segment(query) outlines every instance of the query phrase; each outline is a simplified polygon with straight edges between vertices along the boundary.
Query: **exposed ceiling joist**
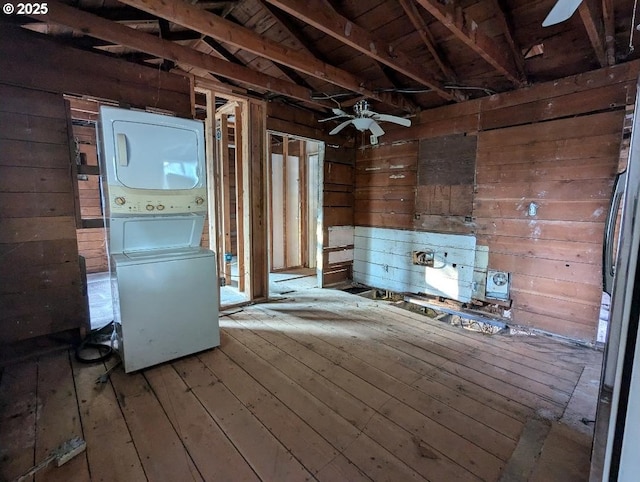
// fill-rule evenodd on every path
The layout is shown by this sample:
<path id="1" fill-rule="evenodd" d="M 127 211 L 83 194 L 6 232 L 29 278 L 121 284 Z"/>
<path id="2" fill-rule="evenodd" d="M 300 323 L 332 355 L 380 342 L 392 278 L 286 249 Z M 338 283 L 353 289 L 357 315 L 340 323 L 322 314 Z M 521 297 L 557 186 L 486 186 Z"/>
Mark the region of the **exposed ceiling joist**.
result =
<path id="1" fill-rule="evenodd" d="M 605 42 L 607 61 L 607 65 L 612 66 L 616 64 L 615 39 L 615 26 L 614 7 L 613 0 L 602 0 L 603 11 Z"/>
<path id="2" fill-rule="evenodd" d="M 493 9 L 499 22 L 508 45 L 511 51 L 513 60 L 521 79 L 526 79 L 526 75 L 524 57 L 521 50 L 516 44 L 513 36 L 511 23 L 508 20 L 503 7 L 503 1 L 499 0 L 491 0 L 493 4 Z"/>
<path id="3" fill-rule="evenodd" d="M 249 29 L 237 25 L 230 21 L 205 11 L 186 2 L 167 2 L 163 0 L 122 0 L 121 2 L 174 22 L 199 32 L 271 60 L 322 80 L 364 95 L 389 105 L 411 111 L 410 107 L 395 96 L 384 93 L 377 93 L 365 86 L 363 81 L 350 73 L 332 66 L 301 52 L 293 50 L 273 41 L 266 39 Z"/>
<path id="4" fill-rule="evenodd" d="M 465 15 L 461 7 L 449 5 L 443 6 L 436 0 L 416 0 L 419 4 L 453 33 L 456 37 L 467 45 L 515 85 L 521 87 L 524 83 L 512 60 L 496 42 L 479 29 L 479 25 L 472 19 Z"/>
<path id="5" fill-rule="evenodd" d="M 335 11 L 328 1 L 318 2 L 308 2 L 301 0 L 265 0 L 273 5 L 300 19 L 310 25 L 368 56 L 382 63 L 431 89 L 441 97 L 448 101 L 455 100 L 454 96 L 449 92 L 443 89 L 437 80 L 430 78 L 407 57 L 400 52 L 392 50 L 391 46 L 375 39 L 369 32 L 350 21 Z"/>
<path id="6" fill-rule="evenodd" d="M 602 6 L 602 2 L 598 0 L 583 0 L 578 9 L 580 17 L 586 30 L 590 41 L 601 67 L 607 66 L 607 56 L 605 50 L 604 26 Z"/>
<path id="7" fill-rule="evenodd" d="M 214 57 L 154 36 L 140 32 L 120 24 L 107 20 L 60 3 L 51 1 L 49 5 L 49 12 L 45 15 L 34 15 L 38 20 L 56 23 L 67 26 L 91 36 L 121 45 L 162 58 L 202 69 L 217 75 L 250 85 L 256 88 L 269 91 L 324 107 L 333 107 L 330 103 L 311 99 L 312 92 L 308 89 L 286 81 L 225 61 L 218 60 Z"/>
<path id="8" fill-rule="evenodd" d="M 423 42 L 427 48 L 443 74 L 445 78 L 452 82 L 456 82 L 456 75 L 446 58 L 439 50 L 435 41 L 428 27 L 418 11 L 413 0 L 398 0 L 410 20 L 419 34 Z"/>

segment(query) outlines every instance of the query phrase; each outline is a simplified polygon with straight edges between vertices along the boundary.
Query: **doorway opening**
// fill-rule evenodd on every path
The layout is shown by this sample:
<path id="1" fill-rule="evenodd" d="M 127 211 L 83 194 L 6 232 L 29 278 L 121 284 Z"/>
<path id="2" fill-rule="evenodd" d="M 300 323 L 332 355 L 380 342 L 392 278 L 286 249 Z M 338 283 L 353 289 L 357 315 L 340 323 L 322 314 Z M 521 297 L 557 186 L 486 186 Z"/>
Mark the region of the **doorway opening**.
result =
<path id="1" fill-rule="evenodd" d="M 318 267 L 318 248 L 318 224 L 321 220 L 321 170 L 324 147 L 323 143 L 298 137 L 277 133 L 269 133 L 268 143 L 269 149 L 268 160 L 269 246 L 269 288 L 270 296 L 284 295 L 292 291 L 319 286 Z"/>
<path id="2" fill-rule="evenodd" d="M 246 261 L 247 256 L 248 228 L 246 221 L 247 204 L 248 200 L 247 191 L 248 180 L 244 174 L 248 156 L 247 133 L 248 104 L 244 99 L 208 92 L 207 96 L 206 134 L 208 158 L 209 202 L 209 247 L 217 253 L 220 291 L 220 304 L 223 308 L 247 302 L 249 298 L 247 282 L 249 265 Z"/>

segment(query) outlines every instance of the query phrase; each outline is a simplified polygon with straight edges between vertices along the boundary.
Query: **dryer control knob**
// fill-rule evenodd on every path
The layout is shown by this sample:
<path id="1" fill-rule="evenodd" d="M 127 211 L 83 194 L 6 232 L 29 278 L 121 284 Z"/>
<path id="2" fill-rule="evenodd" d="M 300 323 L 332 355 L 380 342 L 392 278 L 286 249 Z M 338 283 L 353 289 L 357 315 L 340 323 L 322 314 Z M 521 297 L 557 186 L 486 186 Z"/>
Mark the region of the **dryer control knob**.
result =
<path id="1" fill-rule="evenodd" d="M 147 210 L 150 211 L 154 210 L 156 208 L 153 205 L 149 204 L 147 204 L 146 207 Z"/>
<path id="2" fill-rule="evenodd" d="M 126 201 L 124 197 L 119 196 L 114 199 L 114 200 L 117 205 L 124 205 Z"/>
<path id="3" fill-rule="evenodd" d="M 156 206 L 156 209 L 160 211 L 161 211 L 165 209 L 165 206 L 161 204 L 160 204 Z"/>
<path id="4" fill-rule="evenodd" d="M 202 205 L 204 202 L 204 198 L 203 198 L 199 196 L 197 196 L 195 201 L 196 201 L 197 206 L 198 205 Z"/>

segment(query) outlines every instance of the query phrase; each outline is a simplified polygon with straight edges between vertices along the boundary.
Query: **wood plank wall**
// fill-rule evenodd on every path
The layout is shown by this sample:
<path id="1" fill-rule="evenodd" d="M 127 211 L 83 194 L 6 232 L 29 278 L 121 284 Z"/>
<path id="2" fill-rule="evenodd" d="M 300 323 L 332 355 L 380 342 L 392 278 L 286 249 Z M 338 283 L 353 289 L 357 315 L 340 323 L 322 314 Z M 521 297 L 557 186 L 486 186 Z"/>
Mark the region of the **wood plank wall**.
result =
<path id="1" fill-rule="evenodd" d="M 191 116 L 191 83 L 188 76 L 178 75 L 71 48 L 49 38 L 0 21 L 0 82 L 4 89 L 19 89 L 11 94 L 2 92 L 0 131 L 0 167 L 7 172 L 0 175 L 2 201 L 0 219 L 0 344 L 0 357 L 4 360 L 25 355 L 40 348 L 50 334 L 56 334 L 55 340 L 62 340 L 62 335 L 76 335 L 89 324 L 83 270 L 79 265 L 76 231 L 80 218 L 78 199 L 70 137 L 71 123 L 62 93 L 109 98 L 118 103 L 138 107 L 149 107 L 174 112 L 187 117 Z"/>
<path id="2" fill-rule="evenodd" d="M 326 144 L 323 169 L 323 272 L 322 287 L 347 280 L 352 278 L 353 258 L 353 245 L 330 246 L 329 228 L 339 226 L 354 226 L 354 195 L 353 188 L 355 181 L 355 150 L 350 148 L 337 148 Z M 345 258 L 332 253 L 349 252 L 349 257 Z M 335 258 L 341 260 L 333 263 L 330 258 Z"/>
<path id="3" fill-rule="evenodd" d="M 88 307 L 83 285 L 76 241 L 76 219 L 73 157 L 69 145 L 70 137 L 68 111 L 62 95 L 0 84 L 0 170 L 0 345 L 11 344 L 44 335 L 72 331 L 78 335 L 88 324 Z"/>
<path id="4" fill-rule="evenodd" d="M 59 92 L 67 94 L 88 95 L 104 99 L 109 99 L 134 107 L 144 108 L 151 107 L 175 113 L 183 117 L 192 118 L 191 93 L 191 82 L 188 76 L 175 74 L 90 52 L 71 48 L 57 43 L 48 36 L 29 31 L 13 25 L 2 23 L 0 27 L 0 57 L 7 66 L 0 69 L 0 80 L 9 84 L 45 89 L 52 92 Z"/>
<path id="5" fill-rule="evenodd" d="M 356 225 L 477 235 L 477 244 L 489 246 L 489 268 L 513 272 L 511 296 L 513 300 L 512 315 L 515 323 L 591 342 L 595 341 L 601 292 L 601 255 L 604 223 L 618 162 L 626 106 L 633 104 L 639 62 L 624 64 L 508 93 L 422 112 L 411 129 L 393 128 L 381 139 L 387 144 L 357 152 L 356 201 Z M 407 180 L 415 179 L 418 140 L 448 137 L 454 134 L 477 136 L 476 177 L 472 217 L 425 212 L 424 205 L 431 205 L 419 196 L 398 203 L 418 187 Z M 530 201 L 538 204 L 538 214 L 533 217 L 525 215 Z M 405 165 L 397 171 L 392 181 L 390 165 Z"/>

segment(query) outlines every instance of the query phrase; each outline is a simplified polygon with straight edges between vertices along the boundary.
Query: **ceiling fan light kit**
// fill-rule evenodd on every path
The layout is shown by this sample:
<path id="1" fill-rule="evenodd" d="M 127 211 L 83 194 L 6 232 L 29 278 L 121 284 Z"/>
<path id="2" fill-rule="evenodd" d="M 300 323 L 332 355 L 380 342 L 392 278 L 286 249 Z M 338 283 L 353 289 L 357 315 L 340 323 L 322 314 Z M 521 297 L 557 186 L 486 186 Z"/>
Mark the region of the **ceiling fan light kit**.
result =
<path id="1" fill-rule="evenodd" d="M 377 144 L 378 137 L 384 135 L 385 131 L 381 127 L 378 122 L 380 121 L 393 123 L 407 127 L 411 126 L 411 120 L 405 118 L 392 115 L 378 113 L 370 110 L 369 103 L 365 100 L 360 100 L 354 106 L 354 111 L 355 115 L 349 114 L 341 109 L 337 108 L 331 109 L 335 116 L 324 119 L 320 119 L 319 122 L 324 122 L 347 117 L 348 118 L 328 133 L 333 136 L 338 133 L 351 123 L 358 131 L 364 132 L 367 130 L 371 131 L 370 139 L 372 144 Z"/>

